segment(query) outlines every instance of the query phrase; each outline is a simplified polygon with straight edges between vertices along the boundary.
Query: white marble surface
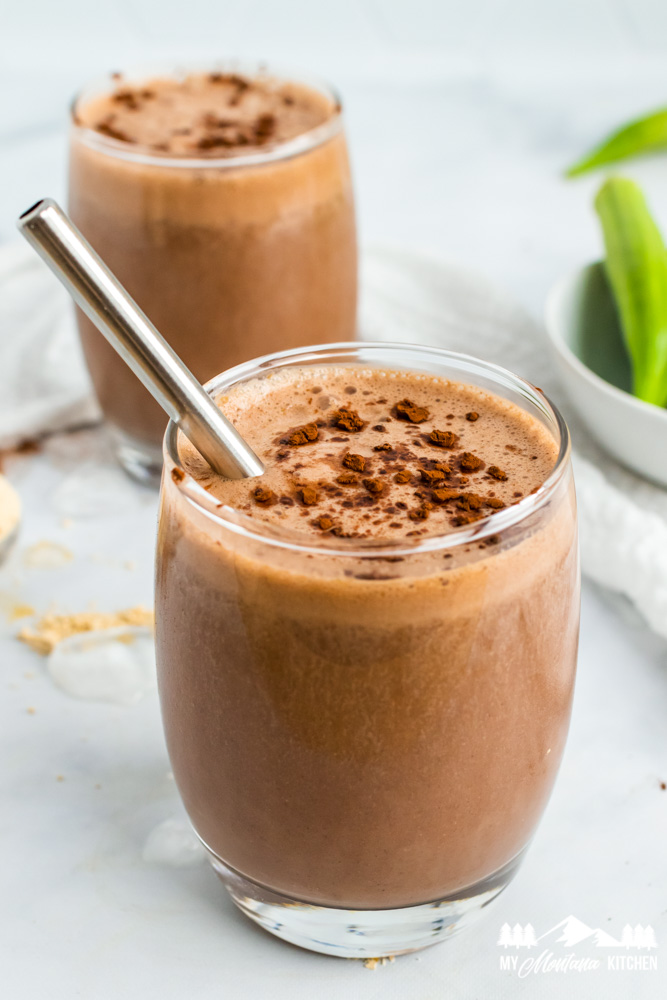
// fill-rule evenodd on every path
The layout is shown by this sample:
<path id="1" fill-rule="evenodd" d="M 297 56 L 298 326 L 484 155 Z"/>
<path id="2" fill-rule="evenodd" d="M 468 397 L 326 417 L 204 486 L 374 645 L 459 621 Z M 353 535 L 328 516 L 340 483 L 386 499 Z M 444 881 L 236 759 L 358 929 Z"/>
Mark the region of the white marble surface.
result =
<path id="1" fill-rule="evenodd" d="M 522 871 L 476 931 L 449 944 L 376 970 L 304 953 L 276 942 L 238 917 L 206 866 L 171 868 L 142 858 L 147 837 L 159 822 L 179 815 L 153 695 L 131 708 L 74 700 L 55 688 L 41 661 L 12 637 L 17 627 L 0 611 L 0 925 L 2 994 L 18 1000 L 135 997 L 405 998 L 623 997 L 658 998 L 667 990 L 667 790 L 667 650 L 610 599 L 588 586 L 584 592 L 580 669 L 570 741 L 556 790 Z M 596 180 L 566 185 L 558 171 L 618 118 L 666 101 L 664 66 L 667 8 L 649 0 L 564 0 L 560 3 L 367 0 L 332 4 L 249 0 L 233 7 L 209 0 L 190 0 L 186 12 L 172 0 L 107 0 L 94 6 L 79 0 L 32 0 L 5 13 L 0 46 L 0 240 L 12 239 L 14 216 L 44 193 L 63 197 L 65 170 L 64 106 L 77 83 L 99 70 L 177 56 L 192 57 L 231 51 L 313 69 L 338 81 L 347 104 L 363 239 L 367 243 L 418 247 L 491 274 L 536 313 L 557 274 L 599 253 L 599 239 L 590 203 Z M 99 463 L 96 433 L 52 442 L 48 454 L 16 461 L 8 470 L 27 507 L 24 531 L 12 564 L 0 570 L 1 606 L 25 600 L 42 612 L 55 600 L 63 610 L 82 610 L 91 599 L 104 611 L 150 601 L 155 504 L 153 495 L 130 489 L 114 511 L 64 519 L 60 501 L 83 459 Z M 540 934 L 570 914 L 618 936 L 626 923 L 654 926 L 658 970 L 526 975 L 500 970 L 496 941 L 501 923 L 532 923 Z M 667 157 L 631 167 L 663 219 L 667 219 Z M 25 550 L 44 539 L 65 545 L 75 557 L 58 569 L 26 566 Z"/>

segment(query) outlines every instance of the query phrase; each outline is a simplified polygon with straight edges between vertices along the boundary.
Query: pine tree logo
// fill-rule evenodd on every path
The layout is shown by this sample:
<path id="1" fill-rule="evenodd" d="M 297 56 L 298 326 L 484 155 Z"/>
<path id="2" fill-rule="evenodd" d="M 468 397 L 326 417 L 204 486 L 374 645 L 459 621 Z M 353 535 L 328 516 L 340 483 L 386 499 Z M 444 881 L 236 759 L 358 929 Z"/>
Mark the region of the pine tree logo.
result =
<path id="1" fill-rule="evenodd" d="M 519 923 L 515 924 L 513 929 L 507 922 L 501 926 L 499 938 L 497 944 L 505 948 L 512 947 L 522 948 L 523 947 L 529 948 L 537 946 L 537 940 L 533 926 L 529 923 L 523 927 Z"/>
<path id="2" fill-rule="evenodd" d="M 546 939 L 551 939 L 550 944 L 562 944 L 564 948 L 570 949 L 584 942 L 596 948 L 652 951 L 658 946 L 654 930 L 651 925 L 643 926 L 637 923 L 634 927 L 629 924 L 624 925 L 620 939 L 614 937 L 606 931 L 600 928 L 592 927 L 571 915 L 537 937 L 533 925 L 529 923 L 524 926 L 518 923 L 513 926 L 505 922 L 500 929 L 497 945 L 505 949 L 530 949 L 536 947 Z"/>
<path id="3" fill-rule="evenodd" d="M 513 944 L 513 940 L 512 931 L 508 923 L 504 923 L 501 928 L 497 945 L 506 948 Z"/>
<path id="4" fill-rule="evenodd" d="M 654 930 L 649 924 L 645 927 L 638 923 L 634 928 L 627 923 L 623 929 L 621 940 L 621 945 L 627 949 L 645 949 L 649 950 L 657 948 L 657 943 Z"/>

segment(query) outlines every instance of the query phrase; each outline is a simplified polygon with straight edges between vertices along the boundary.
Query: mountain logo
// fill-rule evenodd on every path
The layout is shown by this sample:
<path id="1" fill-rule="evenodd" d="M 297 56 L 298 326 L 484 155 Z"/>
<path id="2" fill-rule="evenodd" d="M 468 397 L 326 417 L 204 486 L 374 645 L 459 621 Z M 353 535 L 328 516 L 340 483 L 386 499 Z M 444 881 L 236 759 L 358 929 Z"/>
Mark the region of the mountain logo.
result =
<path id="1" fill-rule="evenodd" d="M 502 948 L 533 949 L 548 938 L 548 944 L 562 944 L 566 950 L 585 942 L 596 948 L 651 950 L 658 947 L 653 927 L 636 924 L 633 928 L 629 923 L 624 926 L 620 938 L 616 938 L 600 928 L 591 927 L 571 914 L 538 937 L 532 924 L 522 925 L 518 923 L 512 927 L 507 923 L 502 925 L 497 943 Z"/>

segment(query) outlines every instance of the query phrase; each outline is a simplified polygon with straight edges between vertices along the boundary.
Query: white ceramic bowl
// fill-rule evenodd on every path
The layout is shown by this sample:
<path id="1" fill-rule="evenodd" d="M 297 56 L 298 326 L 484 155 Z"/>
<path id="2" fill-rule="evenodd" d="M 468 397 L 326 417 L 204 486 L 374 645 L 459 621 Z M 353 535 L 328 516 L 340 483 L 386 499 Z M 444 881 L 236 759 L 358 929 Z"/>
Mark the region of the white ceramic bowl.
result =
<path id="1" fill-rule="evenodd" d="M 559 281 L 549 294 L 546 306 L 546 322 L 553 358 L 563 385 L 573 405 L 595 439 L 618 461 L 645 478 L 667 487 L 667 410 L 639 400 L 629 393 L 631 374 L 630 361 L 624 344 L 615 306 L 602 263 L 598 262 L 581 269 Z"/>

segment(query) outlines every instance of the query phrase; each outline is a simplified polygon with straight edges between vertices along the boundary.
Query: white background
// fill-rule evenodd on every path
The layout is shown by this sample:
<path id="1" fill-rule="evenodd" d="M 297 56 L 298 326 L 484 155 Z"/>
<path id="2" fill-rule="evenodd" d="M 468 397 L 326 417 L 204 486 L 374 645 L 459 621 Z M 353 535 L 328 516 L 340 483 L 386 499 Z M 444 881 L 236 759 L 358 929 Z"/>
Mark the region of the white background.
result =
<path id="1" fill-rule="evenodd" d="M 79 84 L 107 69 L 235 54 L 310 71 L 336 82 L 345 100 L 356 178 L 362 241 L 429 249 L 495 276 L 537 310 L 557 273 L 599 252 L 599 240 L 589 201 L 596 180 L 566 186 L 558 171 L 615 123 L 667 100 L 667 4 L 659 0 L 311 0 L 4 0 L 0 45 L 0 238 L 10 238 L 16 213 L 44 194 L 63 195 L 65 180 L 65 109 Z M 655 180 L 650 195 L 667 210 L 666 160 L 636 171 Z"/>
<path id="2" fill-rule="evenodd" d="M 212 997 L 429 998 L 552 997 L 661 997 L 667 988 L 667 795 L 658 784 L 667 778 L 667 665 L 664 645 L 623 615 L 611 598 L 586 587 L 579 678 L 571 738 L 557 788 L 527 863 L 480 929 L 459 940 L 378 970 L 296 952 L 237 919 L 207 869 L 152 869 L 141 862 L 142 843 L 153 825 L 175 811 L 154 698 L 131 710 L 77 703 L 54 691 L 29 652 L 7 637 L 3 646 L 3 698 L 2 861 L 0 983 L 10 998 Z M 590 200 L 600 178 L 566 184 L 559 172 L 592 142 L 624 118 L 667 102 L 667 5 L 661 0 L 344 0 L 324 4 L 321 0 L 60 0 L 3 1 L 0 34 L 0 241 L 14 239 L 14 217 L 40 196 L 65 197 L 66 107 L 72 92 L 91 75 L 160 60 L 184 62 L 233 54 L 312 71 L 336 82 L 345 100 L 363 243 L 421 249 L 490 274 L 536 314 L 558 274 L 599 254 L 601 245 Z M 63 604 L 76 611 L 90 595 L 109 608 L 151 600 L 152 497 L 106 524 L 75 523 L 66 539 L 77 559 L 49 581 L 23 570 L 0 583 L 45 606 L 56 585 Z M 659 973 L 567 974 L 520 979 L 498 970 L 497 934 L 501 922 L 532 922 L 539 933 L 570 914 L 618 935 L 625 923 L 653 924 L 658 942 Z M 63 537 L 50 492 L 71 470 L 64 461 L 55 472 L 41 459 L 25 463 L 13 473 L 32 513 L 23 542 Z M 667 229 L 667 156 L 624 168 L 644 183 L 650 200 Z M 122 568 L 127 558 L 138 563 L 132 574 Z"/>

